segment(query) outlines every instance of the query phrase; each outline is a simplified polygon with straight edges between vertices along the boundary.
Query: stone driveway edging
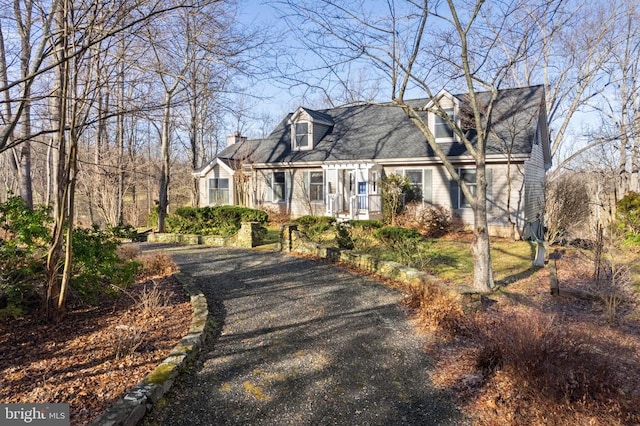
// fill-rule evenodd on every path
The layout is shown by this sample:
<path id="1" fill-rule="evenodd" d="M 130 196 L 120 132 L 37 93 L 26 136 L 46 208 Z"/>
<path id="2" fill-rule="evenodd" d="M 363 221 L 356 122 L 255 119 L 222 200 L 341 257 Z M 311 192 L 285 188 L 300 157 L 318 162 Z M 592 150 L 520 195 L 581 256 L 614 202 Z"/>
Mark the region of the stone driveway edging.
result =
<path id="1" fill-rule="evenodd" d="M 173 275 L 183 286 L 189 295 L 192 308 L 192 319 L 188 332 L 161 363 L 139 383 L 135 386 L 121 399 L 108 408 L 106 412 L 92 422 L 92 426 L 134 426 L 147 414 L 158 401 L 170 388 L 179 374 L 196 355 L 204 340 L 208 319 L 208 308 L 206 299 L 202 292 L 198 290 L 192 277 L 187 274 L 179 272 Z"/>
<path id="2" fill-rule="evenodd" d="M 459 286 L 451 287 L 438 278 L 426 272 L 392 261 L 381 260 L 371 255 L 358 253 L 348 250 L 313 242 L 305 238 L 303 234 L 297 229 L 297 225 L 284 225 L 281 231 L 282 238 L 281 245 L 281 251 L 309 255 L 335 263 L 342 263 L 381 277 L 400 281 L 405 283 L 409 288 L 419 289 L 424 286 L 435 285 L 447 294 L 460 305 L 464 312 L 475 312 L 482 309 L 484 294 L 468 286 Z"/>

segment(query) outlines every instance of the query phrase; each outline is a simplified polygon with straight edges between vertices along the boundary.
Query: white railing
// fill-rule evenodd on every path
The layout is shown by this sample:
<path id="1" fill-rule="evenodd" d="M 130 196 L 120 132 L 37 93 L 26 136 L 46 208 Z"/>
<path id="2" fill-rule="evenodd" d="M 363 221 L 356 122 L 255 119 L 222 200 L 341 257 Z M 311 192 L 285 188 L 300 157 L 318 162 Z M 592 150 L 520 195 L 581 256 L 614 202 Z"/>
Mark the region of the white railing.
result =
<path id="1" fill-rule="evenodd" d="M 348 200 L 348 213 L 349 217 L 353 219 L 363 212 L 374 213 L 382 213 L 382 199 L 380 194 L 373 194 L 371 195 L 352 195 Z M 328 216 L 337 216 L 341 213 L 345 213 L 345 210 L 342 205 L 342 198 L 337 194 L 329 194 L 327 198 L 327 202 L 325 214 Z"/>
<path id="2" fill-rule="evenodd" d="M 358 210 L 368 210 L 369 208 L 369 197 L 366 195 L 357 195 L 357 204 Z"/>
<path id="3" fill-rule="evenodd" d="M 337 194 L 329 194 L 328 197 L 328 201 L 327 205 L 326 214 L 328 216 L 337 216 L 339 210 Z"/>
<path id="4" fill-rule="evenodd" d="M 357 216 L 359 212 L 358 205 L 358 197 L 357 195 L 353 195 L 350 199 L 349 206 L 349 215 L 352 219 Z"/>

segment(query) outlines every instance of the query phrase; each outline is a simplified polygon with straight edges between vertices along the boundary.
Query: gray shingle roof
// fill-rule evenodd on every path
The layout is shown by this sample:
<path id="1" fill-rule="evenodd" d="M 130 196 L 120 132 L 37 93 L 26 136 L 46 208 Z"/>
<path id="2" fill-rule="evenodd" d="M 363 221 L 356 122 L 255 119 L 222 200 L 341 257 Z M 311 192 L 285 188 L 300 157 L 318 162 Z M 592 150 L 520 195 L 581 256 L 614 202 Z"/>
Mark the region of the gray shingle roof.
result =
<path id="1" fill-rule="evenodd" d="M 401 108 L 391 105 L 368 104 L 334 108 L 316 111 L 305 109 L 334 124 L 330 131 L 309 151 L 295 151 L 291 149 L 289 120 L 291 114 L 287 115 L 267 138 L 242 142 L 226 148 L 217 156 L 222 159 L 248 160 L 253 163 L 282 163 L 363 160 L 388 160 L 406 158 L 427 160 L 437 158 L 421 133 L 411 122 Z M 511 145 L 512 154 L 530 154 L 540 113 L 545 107 L 543 85 L 523 88 L 502 90 L 494 106 L 491 135 L 487 145 L 487 154 L 505 153 L 507 145 Z M 463 156 L 468 152 L 462 143 L 453 142 L 440 145 L 450 157 Z M 413 107 L 426 106 L 428 98 L 409 101 Z M 490 93 L 478 93 L 481 101 L 488 102 Z M 456 95 L 463 106 L 467 95 Z"/>

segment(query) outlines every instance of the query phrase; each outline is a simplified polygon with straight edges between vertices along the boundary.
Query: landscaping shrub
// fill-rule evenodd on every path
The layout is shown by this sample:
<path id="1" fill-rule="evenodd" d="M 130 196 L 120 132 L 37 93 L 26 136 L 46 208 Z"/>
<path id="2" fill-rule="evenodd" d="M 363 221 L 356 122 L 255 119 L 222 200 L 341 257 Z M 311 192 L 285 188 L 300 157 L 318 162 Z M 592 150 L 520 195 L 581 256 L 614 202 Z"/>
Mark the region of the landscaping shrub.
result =
<path id="1" fill-rule="evenodd" d="M 397 216 L 403 211 L 405 204 L 417 199 L 421 198 L 421 194 L 416 194 L 414 189 L 407 178 L 396 174 L 390 174 L 383 179 L 381 183 L 382 197 L 384 217 L 384 223 L 395 226 Z"/>
<path id="2" fill-rule="evenodd" d="M 428 249 L 431 243 L 423 238 L 416 230 L 399 227 L 388 226 L 380 228 L 374 231 L 374 235 L 388 250 L 383 253 L 382 257 L 388 260 L 393 260 L 407 266 L 413 267 L 417 269 L 425 269 L 431 261 L 428 255 Z"/>
<path id="3" fill-rule="evenodd" d="M 268 214 L 268 223 L 276 225 L 282 225 L 290 222 L 290 217 L 289 213 L 285 210 L 278 207 L 262 206 L 261 210 Z"/>
<path id="4" fill-rule="evenodd" d="M 381 221 L 377 220 L 352 220 L 347 223 L 352 228 L 360 228 L 369 231 L 383 227 L 385 225 Z"/>
<path id="5" fill-rule="evenodd" d="M 4 230 L 3 241 L 3 249 L 8 250 L 19 248 L 30 254 L 36 250 L 45 247 L 50 239 L 50 231 L 48 225 L 53 221 L 49 215 L 49 209 L 44 206 L 37 206 L 32 209 L 29 208 L 20 197 L 12 196 L 4 203 L 0 204 L 0 227 Z"/>
<path id="6" fill-rule="evenodd" d="M 118 254 L 117 249 L 120 244 L 119 240 L 105 232 L 94 227 L 90 229 L 76 228 L 72 235 L 73 240 L 74 272 L 70 280 L 70 286 L 80 301 L 90 303 L 97 303 L 103 294 L 112 292 L 112 286 L 127 286 L 133 284 L 139 265 L 136 261 L 122 259 Z"/>
<path id="7" fill-rule="evenodd" d="M 2 232 L 0 243 L 0 291 L 5 295 L 7 304 L 0 315 L 4 317 L 17 317 L 23 314 L 24 310 L 37 307 L 40 302 L 40 294 L 45 275 L 44 261 L 48 244 L 51 239 L 49 225 L 52 221 L 49 215 L 49 209 L 43 206 L 37 206 L 32 209 L 27 207 L 22 198 L 15 196 L 10 196 L 6 202 L 0 204 L 0 225 Z"/>
<path id="8" fill-rule="evenodd" d="M 162 254 L 147 254 L 136 257 L 136 261 L 139 262 L 140 266 L 137 272 L 136 279 L 139 280 L 147 280 L 154 277 L 165 276 L 177 271 L 177 266 L 170 256 L 160 253 Z"/>
<path id="9" fill-rule="evenodd" d="M 119 239 L 124 239 L 135 240 L 138 235 L 136 228 L 131 225 L 127 224 L 125 225 L 119 225 L 110 227 L 106 229 L 105 234 Z"/>
<path id="10" fill-rule="evenodd" d="M 633 244 L 640 244 L 640 194 L 634 192 L 630 192 L 617 202 L 617 217 L 619 229 L 624 233 L 626 242 Z"/>
<path id="11" fill-rule="evenodd" d="M 345 224 L 340 223 L 336 223 L 335 230 L 336 228 L 336 241 L 340 249 L 345 249 L 350 250 L 354 249 L 355 245 L 348 228 Z"/>
<path id="12" fill-rule="evenodd" d="M 590 231 L 588 221 L 590 214 L 590 192 L 586 181 L 583 176 L 572 174 L 565 174 L 547 183 L 544 218 L 545 226 L 545 239 L 550 244 L 567 242 L 579 237 L 583 238 Z"/>
<path id="13" fill-rule="evenodd" d="M 408 242 L 414 242 L 422 240 L 421 236 L 416 230 L 399 227 L 386 226 L 378 229 L 373 234 L 384 243 L 391 248 L 401 246 Z"/>
<path id="14" fill-rule="evenodd" d="M 315 216 L 307 215 L 296 218 L 293 222 L 299 226 L 299 231 L 312 241 L 317 241 L 321 240 L 322 235 L 331 230 L 336 221 L 334 217 L 322 216 Z"/>
<path id="15" fill-rule="evenodd" d="M 623 407 L 616 403 L 618 394 L 624 379 L 618 375 L 616 366 L 608 354 L 594 349 L 596 345 L 589 337 L 573 331 L 567 326 L 563 327 L 555 322 L 554 318 L 533 309 L 521 309 L 483 317 L 478 322 L 477 339 L 481 346 L 476 355 L 476 366 L 486 380 L 501 380 L 503 391 L 500 396 L 503 401 L 518 400 L 511 405 L 515 422 L 525 421 L 530 424 L 547 424 L 546 419 L 554 419 L 555 424 L 566 424 L 560 420 L 581 413 L 590 418 L 612 416 L 625 419 L 626 411 L 634 407 Z M 528 414 L 526 419 L 517 417 L 519 412 Z"/>
<path id="16" fill-rule="evenodd" d="M 374 231 L 384 226 L 382 222 L 377 220 L 353 220 L 348 222 L 348 230 L 350 238 L 353 244 L 353 249 L 360 252 L 369 253 L 381 244 L 374 235 Z"/>
<path id="17" fill-rule="evenodd" d="M 458 303 L 438 285 L 431 283 L 425 283 L 420 287 L 410 286 L 406 289 L 408 291 L 408 295 L 403 302 L 416 316 L 420 321 L 422 325 L 431 329 L 439 336 L 445 338 L 450 338 L 469 335 L 473 329 L 470 321 L 465 315 Z"/>
<path id="18" fill-rule="evenodd" d="M 397 222 L 400 226 L 411 228 L 416 230 L 425 236 L 435 238 L 444 235 L 450 231 L 452 224 L 452 216 L 450 211 L 444 207 L 439 205 L 432 205 L 420 202 L 411 202 L 405 207 L 404 212 L 397 217 Z"/>
<path id="19" fill-rule="evenodd" d="M 215 206 L 213 207 L 180 207 L 172 214 L 167 217 L 166 223 L 168 231 L 174 233 L 209 235 L 231 236 L 238 232 L 242 222 L 258 222 L 263 225 L 268 222 L 268 215 L 265 211 L 236 206 Z"/>

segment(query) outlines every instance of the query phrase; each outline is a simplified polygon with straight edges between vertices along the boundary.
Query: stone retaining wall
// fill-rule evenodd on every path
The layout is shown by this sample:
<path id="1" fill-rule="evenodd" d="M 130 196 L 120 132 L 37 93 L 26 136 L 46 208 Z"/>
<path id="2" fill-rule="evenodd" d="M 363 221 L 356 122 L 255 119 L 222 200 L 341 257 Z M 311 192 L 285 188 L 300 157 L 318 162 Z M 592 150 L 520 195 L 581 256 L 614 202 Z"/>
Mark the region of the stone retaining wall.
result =
<path id="1" fill-rule="evenodd" d="M 467 286 L 450 286 L 431 274 L 391 261 L 380 260 L 370 255 L 357 253 L 351 251 L 312 242 L 303 237 L 297 229 L 297 225 L 287 224 L 282 227 L 281 233 L 281 251 L 291 252 L 315 256 L 335 263 L 339 262 L 374 274 L 382 277 L 397 280 L 405 283 L 409 286 L 418 289 L 426 285 L 436 285 L 448 294 L 451 298 L 459 303 L 465 312 L 471 312 L 481 309 L 483 294 Z"/>
<path id="2" fill-rule="evenodd" d="M 155 233 L 150 233 L 147 238 L 147 242 L 158 243 L 182 244 L 201 245 L 224 247 L 250 248 L 255 247 L 261 243 L 260 227 L 260 223 L 256 222 L 243 222 L 240 229 L 237 234 L 229 237 L 217 236 L 205 236 L 194 234 Z"/>

